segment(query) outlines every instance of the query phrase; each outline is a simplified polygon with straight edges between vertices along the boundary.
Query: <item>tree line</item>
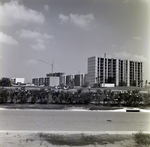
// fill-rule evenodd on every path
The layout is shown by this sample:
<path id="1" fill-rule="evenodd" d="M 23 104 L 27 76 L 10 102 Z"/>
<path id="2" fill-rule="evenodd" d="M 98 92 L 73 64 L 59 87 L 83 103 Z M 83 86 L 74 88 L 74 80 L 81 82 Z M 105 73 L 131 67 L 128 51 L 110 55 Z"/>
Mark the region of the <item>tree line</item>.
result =
<path id="1" fill-rule="evenodd" d="M 95 92 L 90 92 L 92 91 L 85 92 L 84 93 L 82 89 L 78 89 L 76 92 L 53 90 L 49 89 L 45 90 L 46 89 L 34 90 L 27 90 L 24 88 L 19 89 L 17 88 L 14 90 L 10 89 L 0 88 L 0 104 L 4 104 L 9 103 L 14 104 L 12 103 L 27 104 L 25 103 L 35 104 L 39 103 L 40 104 L 88 104 L 92 103 L 96 105 L 119 106 L 125 106 L 129 107 L 136 106 L 150 106 L 150 94 L 142 94 L 137 90 L 129 91 L 122 93 L 124 92 L 114 92 L 110 90 L 104 90 L 104 91 L 99 89 Z"/>

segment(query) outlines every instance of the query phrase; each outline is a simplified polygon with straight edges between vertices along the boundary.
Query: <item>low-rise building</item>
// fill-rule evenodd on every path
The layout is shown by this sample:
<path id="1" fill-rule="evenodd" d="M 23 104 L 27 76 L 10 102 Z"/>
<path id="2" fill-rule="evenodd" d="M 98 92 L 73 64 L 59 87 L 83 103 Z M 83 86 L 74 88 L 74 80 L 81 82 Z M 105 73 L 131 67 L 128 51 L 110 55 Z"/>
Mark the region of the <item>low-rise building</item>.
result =
<path id="1" fill-rule="evenodd" d="M 25 83 L 25 78 L 11 78 L 12 85 L 13 84 L 18 84 L 16 85 L 21 84 Z"/>

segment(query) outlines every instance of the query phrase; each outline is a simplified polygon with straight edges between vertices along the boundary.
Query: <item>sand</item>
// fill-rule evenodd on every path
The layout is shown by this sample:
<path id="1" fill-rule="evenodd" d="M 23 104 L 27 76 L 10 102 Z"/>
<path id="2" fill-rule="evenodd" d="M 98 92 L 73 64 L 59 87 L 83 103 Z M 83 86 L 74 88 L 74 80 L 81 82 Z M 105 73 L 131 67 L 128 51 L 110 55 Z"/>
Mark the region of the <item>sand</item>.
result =
<path id="1" fill-rule="evenodd" d="M 1 132 L 0 135 L 0 147 L 70 147 L 69 145 L 55 145 L 50 143 L 39 137 L 39 135 L 37 135 L 37 133 L 18 132 L 11 132 L 7 131 L 9 132 Z M 95 145 L 86 145 L 83 147 L 134 147 L 136 145 L 135 143 L 132 135 L 130 135 L 127 137 L 126 135 L 122 135 L 124 136 L 124 139 L 120 141 L 117 141 L 113 143 L 109 143 L 107 134 L 106 136 L 105 134 L 106 141 L 102 143 L 106 143 L 102 145 L 95 143 Z M 71 146 L 71 147 L 76 147 L 80 147 L 80 145 L 78 146 Z M 109 139 L 111 139 L 110 137 Z"/>

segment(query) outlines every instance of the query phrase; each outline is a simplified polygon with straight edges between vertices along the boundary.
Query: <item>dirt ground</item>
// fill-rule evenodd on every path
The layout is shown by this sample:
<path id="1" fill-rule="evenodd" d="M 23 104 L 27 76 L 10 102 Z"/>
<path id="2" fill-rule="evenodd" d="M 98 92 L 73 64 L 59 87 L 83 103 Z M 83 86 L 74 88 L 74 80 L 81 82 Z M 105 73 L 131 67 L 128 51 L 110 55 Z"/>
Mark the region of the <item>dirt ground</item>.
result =
<path id="1" fill-rule="evenodd" d="M 73 145 L 62 145 L 52 144 L 48 142 L 44 139 L 39 137 L 40 136 L 36 134 L 38 133 L 31 133 L 33 134 L 18 132 L 20 133 L 16 132 L 1 132 L 0 135 L 0 147 L 34 147 L 81 147 L 79 146 L 84 147 L 134 147 L 136 145 L 134 139 L 133 140 L 133 135 L 122 135 L 122 139 L 118 141 L 113 142 L 114 143 L 110 143 L 110 139 L 112 141 L 113 135 L 111 138 L 109 135 L 105 134 L 103 137 L 103 140 L 105 137 L 105 141 L 103 141 L 103 144 L 100 144 L 96 143 L 93 145 L 90 144 L 82 146 L 82 145 L 75 146 Z M 75 138 L 75 135 L 74 136 Z"/>

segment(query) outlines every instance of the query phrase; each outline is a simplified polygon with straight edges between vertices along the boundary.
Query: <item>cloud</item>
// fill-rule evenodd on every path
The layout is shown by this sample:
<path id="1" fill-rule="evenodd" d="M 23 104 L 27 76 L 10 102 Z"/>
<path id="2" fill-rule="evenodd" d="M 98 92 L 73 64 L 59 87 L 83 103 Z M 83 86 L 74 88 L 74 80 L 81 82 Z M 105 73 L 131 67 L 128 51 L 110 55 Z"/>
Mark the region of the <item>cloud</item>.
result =
<path id="1" fill-rule="evenodd" d="M 35 50 L 45 50 L 46 48 L 44 44 L 45 42 L 46 41 L 50 39 L 54 38 L 54 36 L 49 35 L 46 33 L 42 34 L 38 32 L 29 30 L 25 30 L 23 29 L 21 30 L 16 32 L 19 36 L 19 37 L 27 39 L 31 39 L 30 40 L 32 39 L 36 41 L 36 44 L 34 45 L 30 45 L 31 48 Z"/>
<path id="2" fill-rule="evenodd" d="M 148 59 L 142 55 L 134 55 L 134 57 L 135 61 L 139 61 L 146 62 L 148 61 Z"/>
<path id="3" fill-rule="evenodd" d="M 142 38 L 138 36 L 134 36 L 133 39 L 137 40 L 137 41 L 142 39 Z"/>
<path id="4" fill-rule="evenodd" d="M 46 49 L 45 45 L 41 43 L 38 43 L 34 45 L 31 45 L 31 48 L 35 50 L 41 51 Z"/>
<path id="5" fill-rule="evenodd" d="M 117 58 L 120 58 L 127 59 L 131 58 L 132 55 L 124 51 L 122 52 L 120 52 L 114 53 Z"/>
<path id="6" fill-rule="evenodd" d="M 114 44 L 112 46 L 111 44 L 112 48 L 114 48 L 118 45 Z"/>
<path id="7" fill-rule="evenodd" d="M 41 36 L 43 36 L 43 38 L 47 39 L 51 39 L 55 37 L 50 35 L 49 35 L 45 33 Z"/>
<path id="8" fill-rule="evenodd" d="M 35 32 L 35 31 L 20 29 L 22 30 L 16 32 L 19 36 L 19 37 L 23 38 L 34 39 L 38 38 L 42 36 L 39 32 Z"/>
<path id="9" fill-rule="evenodd" d="M 49 7 L 46 3 L 46 5 L 44 5 L 44 9 L 47 11 L 49 11 Z"/>
<path id="10" fill-rule="evenodd" d="M 61 19 L 61 22 L 65 22 L 69 20 L 69 17 L 62 14 L 59 14 L 59 19 Z"/>
<path id="11" fill-rule="evenodd" d="M 0 32 L 0 43 L 2 43 L 10 45 L 18 45 L 17 39 L 16 41 L 13 37 L 12 37 L 8 35 L 3 33 L 4 32 Z"/>
<path id="12" fill-rule="evenodd" d="M 44 44 L 44 40 L 42 39 L 37 39 L 36 41 L 39 43 Z"/>
<path id="13" fill-rule="evenodd" d="M 26 62 L 29 64 L 37 64 L 39 62 L 35 61 L 37 60 L 31 59 Z"/>
<path id="14" fill-rule="evenodd" d="M 19 37 L 23 38 L 32 39 L 37 39 L 35 40 L 42 39 L 50 39 L 54 37 L 54 36 L 49 35 L 45 33 L 42 35 L 41 33 L 34 31 L 21 29 L 21 30 L 16 32 L 19 36 Z"/>
<path id="15" fill-rule="evenodd" d="M 147 2 L 145 3 L 150 3 L 150 0 L 124 0 L 124 3 L 135 2 L 139 2 L 144 3 Z"/>
<path id="16" fill-rule="evenodd" d="M 121 59 L 133 60 L 134 61 L 147 62 L 148 60 L 148 59 L 142 55 L 133 55 L 124 51 L 122 52 L 120 52 L 114 53 L 115 57 Z"/>
<path id="17" fill-rule="evenodd" d="M 2 4 L 4 5 L 0 4 L 0 23 L 1 21 L 0 25 L 9 26 L 10 26 L 20 23 L 30 23 L 43 24 L 45 19 L 43 14 L 39 12 L 28 8 L 21 4 L 20 5 L 18 1 L 12 1 L 10 2 Z"/>
<path id="18" fill-rule="evenodd" d="M 68 16 L 66 16 L 62 14 L 60 14 L 59 17 L 60 20 L 61 18 L 61 22 L 67 22 L 68 21 L 73 24 L 79 27 L 84 28 L 86 29 L 90 27 L 95 18 L 94 18 L 93 14 L 82 15 L 76 14 L 71 14 Z"/>
<path id="19" fill-rule="evenodd" d="M 76 14 L 70 14 L 70 18 L 72 23 L 76 24 L 77 26 L 85 28 L 86 26 L 86 28 L 90 26 L 91 22 L 95 19 L 94 18 L 93 14 L 82 15 Z"/>
<path id="20" fill-rule="evenodd" d="M 124 3 L 128 3 L 130 1 L 128 0 L 124 0 Z"/>

